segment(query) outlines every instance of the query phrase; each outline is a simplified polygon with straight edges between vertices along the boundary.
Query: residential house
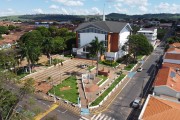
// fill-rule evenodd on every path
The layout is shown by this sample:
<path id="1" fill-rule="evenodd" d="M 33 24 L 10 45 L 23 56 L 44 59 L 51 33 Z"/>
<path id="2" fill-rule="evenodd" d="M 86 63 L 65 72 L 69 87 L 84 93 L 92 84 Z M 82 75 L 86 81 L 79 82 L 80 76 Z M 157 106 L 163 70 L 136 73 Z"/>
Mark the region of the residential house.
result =
<path id="1" fill-rule="evenodd" d="M 160 25 L 160 21 L 149 21 L 148 23 L 151 25 L 155 26 L 159 26 Z"/>
<path id="2" fill-rule="evenodd" d="M 0 50 L 5 49 L 11 48 L 13 45 L 16 45 L 16 41 L 19 39 L 22 34 L 21 32 L 16 32 L 18 33 L 12 33 L 8 35 L 4 35 L 6 34 L 2 35 L 3 39 L 4 40 L 0 40 Z"/>
<path id="3" fill-rule="evenodd" d="M 176 52 L 172 53 L 165 53 L 163 61 L 165 63 L 171 63 L 176 64 L 180 64 L 180 53 L 179 52 L 175 53 Z"/>
<path id="4" fill-rule="evenodd" d="M 177 43 L 170 44 L 170 48 L 180 48 L 180 43 L 176 42 Z"/>
<path id="5" fill-rule="evenodd" d="M 159 71 L 155 79 L 155 81 L 153 85 L 154 87 L 154 91 L 155 95 L 159 95 L 157 96 L 164 95 L 169 96 L 177 98 L 180 98 L 180 73 L 179 69 L 176 69 L 168 67 L 162 67 Z"/>
<path id="6" fill-rule="evenodd" d="M 167 53 L 180 54 L 180 49 L 174 47 L 170 47 L 166 52 Z"/>
<path id="7" fill-rule="evenodd" d="M 157 29 L 155 28 L 141 28 L 138 32 L 138 34 L 142 34 L 145 35 L 149 42 L 154 46 L 156 42 L 157 38 Z"/>
<path id="8" fill-rule="evenodd" d="M 87 54 L 89 54 L 88 47 L 89 47 L 89 43 L 96 37 L 100 40 L 98 41 L 104 41 L 106 50 L 105 54 L 104 54 L 106 59 L 116 60 L 126 54 L 127 53 L 121 50 L 121 49 L 124 44 L 128 39 L 128 37 L 131 33 L 132 29 L 129 23 L 118 22 L 110 21 L 101 21 L 97 22 L 90 22 L 81 24 L 75 29 L 76 35 L 76 48 L 73 48 L 73 52 L 75 52 L 78 56 L 85 57 L 86 57 Z"/>
<path id="9" fill-rule="evenodd" d="M 138 120 L 180 120 L 180 102 L 178 101 L 173 100 L 164 98 L 161 98 L 149 95 L 147 98 L 142 110 L 139 116 Z"/>
<path id="10" fill-rule="evenodd" d="M 161 23 L 160 25 L 159 23 L 159 28 L 162 29 L 170 29 L 172 27 L 172 23 Z"/>

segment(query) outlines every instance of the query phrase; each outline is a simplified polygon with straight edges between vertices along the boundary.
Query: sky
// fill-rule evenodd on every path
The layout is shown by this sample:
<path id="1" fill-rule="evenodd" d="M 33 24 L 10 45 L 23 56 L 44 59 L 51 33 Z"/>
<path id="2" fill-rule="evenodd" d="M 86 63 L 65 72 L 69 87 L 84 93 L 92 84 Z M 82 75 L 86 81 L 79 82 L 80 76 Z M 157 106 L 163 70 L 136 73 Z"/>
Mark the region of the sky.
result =
<path id="1" fill-rule="evenodd" d="M 80 15 L 92 15 L 103 14 L 103 7 L 104 9 L 105 14 L 114 13 L 121 13 L 131 15 L 137 14 L 156 13 L 180 13 L 180 0 L 0 0 L 0 16 L 16 15 L 33 14 L 59 14 Z"/>

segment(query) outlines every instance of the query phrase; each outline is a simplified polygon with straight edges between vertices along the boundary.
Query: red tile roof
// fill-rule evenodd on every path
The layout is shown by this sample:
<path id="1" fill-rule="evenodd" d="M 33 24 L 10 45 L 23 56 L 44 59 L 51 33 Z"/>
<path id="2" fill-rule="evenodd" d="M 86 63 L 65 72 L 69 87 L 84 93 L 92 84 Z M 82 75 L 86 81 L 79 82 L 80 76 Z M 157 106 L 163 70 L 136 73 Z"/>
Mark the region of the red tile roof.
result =
<path id="1" fill-rule="evenodd" d="M 169 48 L 167 51 L 167 53 L 179 53 L 180 55 L 180 49 L 176 48 L 172 47 L 174 48 Z"/>
<path id="2" fill-rule="evenodd" d="M 145 108 L 144 113 L 142 114 L 142 118 L 140 115 L 140 119 L 143 120 L 180 120 L 180 103 L 171 101 L 156 97 L 152 96 L 148 97 L 150 99 L 146 99 L 148 100 L 143 109 Z"/>
<path id="3" fill-rule="evenodd" d="M 172 43 L 174 44 L 170 44 L 170 47 L 180 47 L 180 43 Z"/>
<path id="4" fill-rule="evenodd" d="M 167 59 L 180 60 L 180 54 L 170 53 L 166 53 L 164 58 Z"/>
<path id="5" fill-rule="evenodd" d="M 164 68 L 160 69 L 156 77 L 154 84 L 154 86 L 160 86 L 165 85 L 175 90 L 176 91 L 180 91 L 180 73 L 176 72 L 173 68 L 167 67 L 162 67 Z M 173 74 L 175 75 L 172 75 Z"/>
<path id="6" fill-rule="evenodd" d="M 168 63 L 166 63 L 166 62 L 162 64 L 164 68 L 165 67 L 178 68 L 180 68 L 180 64 Z"/>

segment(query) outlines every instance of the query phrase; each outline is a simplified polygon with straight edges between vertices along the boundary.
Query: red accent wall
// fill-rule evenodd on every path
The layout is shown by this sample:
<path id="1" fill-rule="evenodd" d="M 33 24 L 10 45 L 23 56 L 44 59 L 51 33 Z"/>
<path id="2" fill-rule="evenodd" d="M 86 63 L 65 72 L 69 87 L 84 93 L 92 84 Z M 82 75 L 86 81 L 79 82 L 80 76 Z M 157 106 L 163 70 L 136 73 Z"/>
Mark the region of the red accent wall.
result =
<path id="1" fill-rule="evenodd" d="M 111 42 L 110 47 L 110 52 L 117 52 L 118 50 L 118 43 L 119 37 L 119 33 L 111 33 L 111 37 L 110 42 Z"/>

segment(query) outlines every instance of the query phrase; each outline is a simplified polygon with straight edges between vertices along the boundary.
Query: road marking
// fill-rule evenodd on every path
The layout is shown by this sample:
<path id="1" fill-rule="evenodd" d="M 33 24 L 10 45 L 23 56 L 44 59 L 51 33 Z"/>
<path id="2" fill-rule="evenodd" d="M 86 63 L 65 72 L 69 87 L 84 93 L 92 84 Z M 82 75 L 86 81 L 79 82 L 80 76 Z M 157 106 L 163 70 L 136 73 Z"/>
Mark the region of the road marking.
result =
<path id="1" fill-rule="evenodd" d="M 95 117 L 97 118 L 93 120 L 97 120 L 101 115 L 101 113 L 97 115 L 99 116 Z"/>
<path id="2" fill-rule="evenodd" d="M 105 114 L 102 115 L 102 117 L 101 115 L 99 120 L 102 120 L 104 118 Z"/>
<path id="3" fill-rule="evenodd" d="M 38 115 L 33 118 L 36 120 L 40 120 L 48 114 L 59 106 L 60 105 L 54 104 L 46 111 L 46 112 L 38 114 Z"/>

